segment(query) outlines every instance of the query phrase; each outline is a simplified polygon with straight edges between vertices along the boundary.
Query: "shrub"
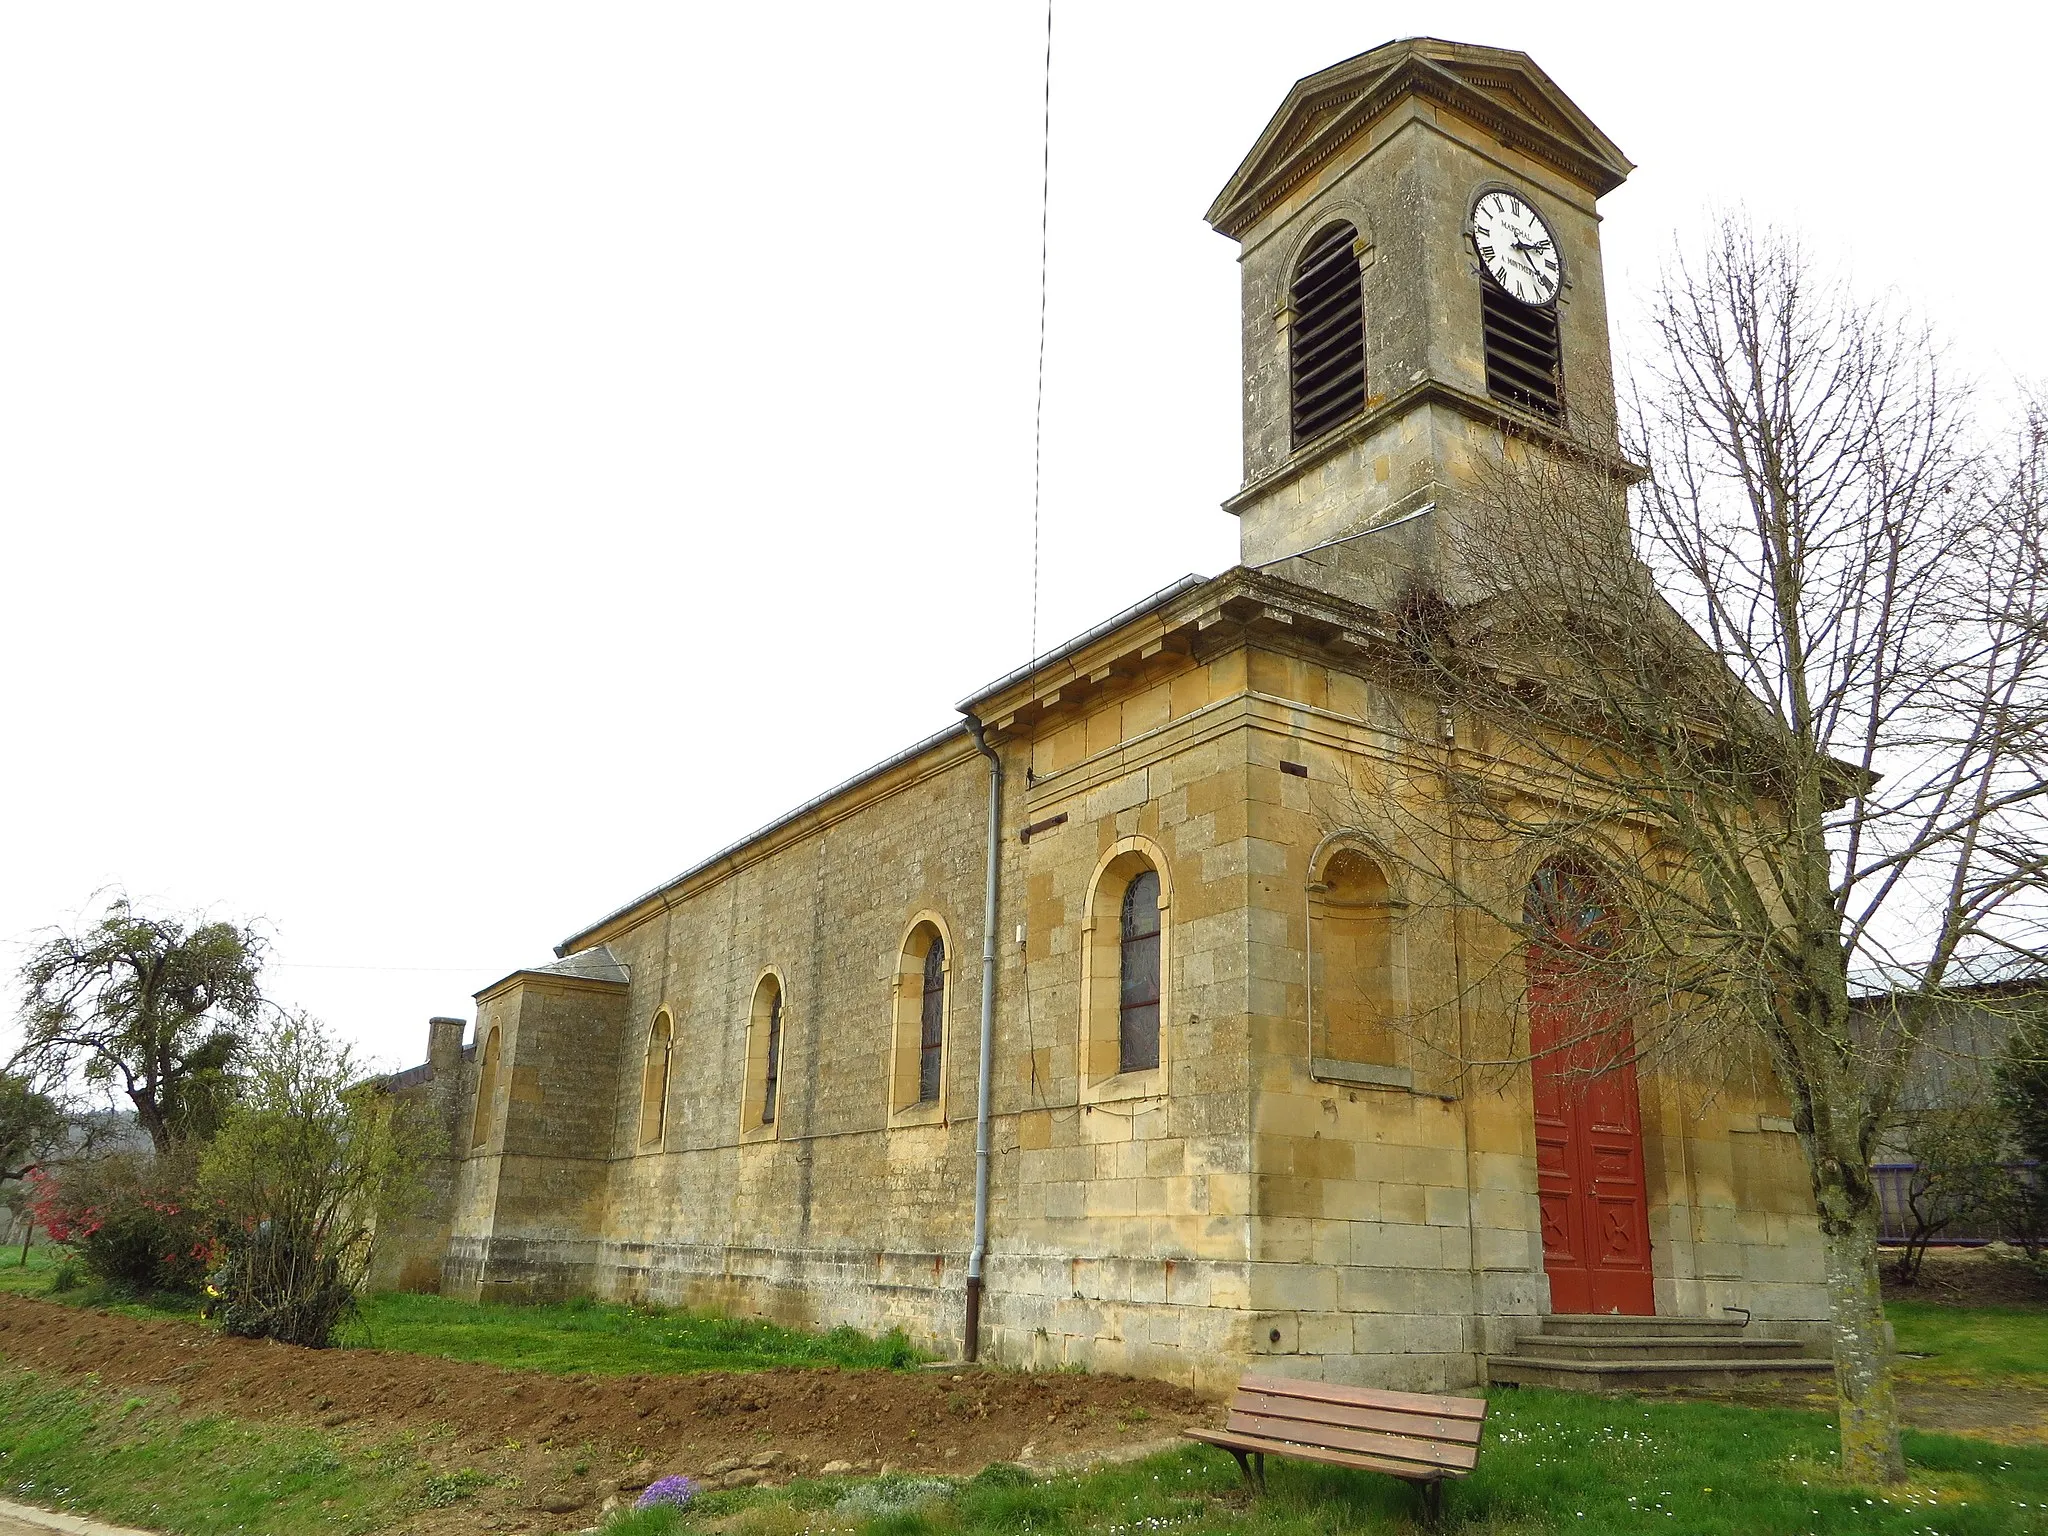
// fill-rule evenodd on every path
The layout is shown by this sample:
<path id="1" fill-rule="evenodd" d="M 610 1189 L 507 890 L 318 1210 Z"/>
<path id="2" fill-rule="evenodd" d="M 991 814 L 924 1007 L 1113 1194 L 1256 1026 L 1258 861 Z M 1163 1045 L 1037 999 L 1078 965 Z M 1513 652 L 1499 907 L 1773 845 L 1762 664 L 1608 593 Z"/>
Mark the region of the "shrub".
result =
<path id="1" fill-rule="evenodd" d="M 2007 1129 L 2006 1116 L 1996 1099 L 1930 1110 L 1912 1116 L 1903 1127 L 1903 1149 L 1913 1166 L 1904 1186 L 1904 1242 L 1897 1255 L 1896 1276 L 1901 1283 L 1911 1285 L 1918 1281 L 1927 1250 L 1952 1225 L 1971 1222 L 1988 1212 L 1996 1213 L 2011 1176 L 2002 1165 Z"/>
<path id="2" fill-rule="evenodd" d="M 209 1280 L 210 1299 L 205 1310 L 230 1336 L 264 1338 L 315 1348 L 326 1348 L 340 1322 L 354 1311 L 355 1277 L 344 1273 L 339 1255 L 320 1252 L 318 1242 L 303 1232 L 264 1219 L 253 1229 L 228 1228 L 219 1245 L 224 1262 Z"/>
<path id="3" fill-rule="evenodd" d="M 222 1264 L 208 1282 L 215 1295 L 208 1309 L 230 1334 L 326 1348 L 338 1323 L 352 1311 L 378 1220 L 397 1212 L 417 1189 L 420 1170 L 433 1151 L 431 1139 L 409 1105 L 365 1084 L 350 1051 L 310 1018 L 289 1016 L 257 1038 L 247 1050 L 241 1096 L 204 1156 L 201 1185 L 222 1212 Z"/>
<path id="4" fill-rule="evenodd" d="M 53 1175 L 39 1169 L 31 1174 L 31 1207 L 36 1221 L 53 1241 L 69 1246 L 86 1274 L 116 1290 L 134 1293 L 197 1292 L 214 1260 L 213 1219 L 195 1195 L 191 1158 L 175 1153 L 160 1157 L 134 1153 L 109 1154 L 65 1166 Z"/>
<path id="5" fill-rule="evenodd" d="M 1999 1096 L 2012 1119 L 2014 1138 L 2028 1158 L 2048 1160 L 2048 1000 L 2032 997 L 2018 1015 L 1995 1070 Z"/>
<path id="6" fill-rule="evenodd" d="M 953 1484 L 938 1478 L 895 1475 L 856 1486 L 839 1499 L 834 1509 L 841 1514 L 872 1519 L 885 1519 L 906 1514 L 951 1498 L 956 1490 Z"/>
<path id="7" fill-rule="evenodd" d="M 2017 1171 L 2002 1191 L 2001 1218 L 2008 1240 L 2023 1248 L 2029 1260 L 2038 1260 L 2048 1237 L 2048 1178 L 2042 1175 L 2048 1164 L 2048 1001 L 2030 997 L 2009 1038 L 1995 1072 L 1999 1099 L 2011 1121 L 2014 1137 L 2024 1157 L 2036 1165 L 2031 1169 Z"/>

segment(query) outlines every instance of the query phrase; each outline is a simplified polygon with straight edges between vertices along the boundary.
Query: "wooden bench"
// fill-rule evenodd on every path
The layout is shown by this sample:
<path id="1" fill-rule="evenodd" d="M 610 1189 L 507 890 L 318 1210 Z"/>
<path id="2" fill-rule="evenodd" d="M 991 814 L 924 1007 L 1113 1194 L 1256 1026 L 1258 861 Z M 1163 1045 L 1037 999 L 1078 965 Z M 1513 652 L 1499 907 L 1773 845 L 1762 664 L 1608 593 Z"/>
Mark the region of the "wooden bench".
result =
<path id="1" fill-rule="evenodd" d="M 1435 1525 L 1441 1515 L 1443 1482 L 1468 1475 L 1476 1464 L 1487 1406 L 1483 1399 L 1404 1393 L 1277 1377 L 1246 1376 L 1233 1394 L 1224 1431 L 1184 1429 L 1186 1437 L 1230 1451 L 1249 1485 L 1263 1492 L 1266 1453 L 1384 1473 L 1421 1486 L 1426 1520 Z"/>

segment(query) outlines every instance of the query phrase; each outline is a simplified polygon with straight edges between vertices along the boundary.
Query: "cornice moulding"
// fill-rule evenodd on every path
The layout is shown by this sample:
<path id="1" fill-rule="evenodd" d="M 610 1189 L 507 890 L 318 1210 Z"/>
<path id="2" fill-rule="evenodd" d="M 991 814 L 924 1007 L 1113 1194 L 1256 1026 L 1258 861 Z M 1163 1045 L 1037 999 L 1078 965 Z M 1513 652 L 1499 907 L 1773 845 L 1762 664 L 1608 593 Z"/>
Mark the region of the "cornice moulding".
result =
<path id="1" fill-rule="evenodd" d="M 1251 503 L 1309 472 L 1382 427 L 1390 419 L 1424 404 L 1440 404 L 1499 430 L 1581 457 L 1593 452 L 1588 445 L 1548 419 L 1502 401 L 1432 378 L 1409 386 L 1379 406 L 1328 432 L 1221 503 L 1223 510 L 1239 516 Z M 1617 456 L 1601 455 L 1616 477 L 1632 485 L 1647 476 L 1647 470 Z"/>

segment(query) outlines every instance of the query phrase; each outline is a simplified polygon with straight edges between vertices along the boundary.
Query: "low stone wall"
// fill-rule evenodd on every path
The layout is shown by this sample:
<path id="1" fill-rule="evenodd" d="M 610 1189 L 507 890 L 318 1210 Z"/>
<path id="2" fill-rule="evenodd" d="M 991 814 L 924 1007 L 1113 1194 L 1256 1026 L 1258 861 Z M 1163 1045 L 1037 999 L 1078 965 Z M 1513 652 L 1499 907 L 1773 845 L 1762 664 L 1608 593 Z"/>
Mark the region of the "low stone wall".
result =
<path id="1" fill-rule="evenodd" d="M 983 1359 L 1026 1369 L 1083 1368 L 1180 1382 L 1202 1390 L 1224 1390 L 1251 1366 L 1282 1374 L 1417 1390 L 1439 1390 L 1477 1383 L 1480 1353 L 1505 1347 L 1535 1315 L 1463 1316 L 1427 1311 L 1253 1310 L 1246 1302 L 1255 1280 L 1245 1263 L 991 1254 L 987 1265 L 980 1340 Z M 702 1309 L 812 1329 L 850 1326 L 872 1334 L 900 1328 L 916 1347 L 944 1357 L 958 1357 L 964 1328 L 965 1268 L 963 1256 L 840 1248 L 799 1249 L 610 1241 L 595 1247 L 593 1292 L 607 1299 Z M 571 1256 L 535 1244 L 518 1255 L 535 1273 L 564 1274 Z M 494 1274 L 509 1275 L 513 1251 L 495 1245 L 489 1259 Z M 1386 1303 L 1381 1277 L 1361 1270 L 1359 1283 Z M 1437 1295 L 1440 1306 L 1465 1299 Z M 502 1280 L 485 1293 L 506 1294 Z"/>

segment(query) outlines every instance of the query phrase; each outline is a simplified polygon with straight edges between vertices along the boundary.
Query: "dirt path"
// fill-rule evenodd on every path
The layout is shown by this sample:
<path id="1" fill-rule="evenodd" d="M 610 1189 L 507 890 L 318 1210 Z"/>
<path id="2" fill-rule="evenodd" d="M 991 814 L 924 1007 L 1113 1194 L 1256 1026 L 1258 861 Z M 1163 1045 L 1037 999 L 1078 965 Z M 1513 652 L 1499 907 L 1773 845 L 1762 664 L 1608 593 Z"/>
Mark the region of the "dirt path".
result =
<path id="1" fill-rule="evenodd" d="M 0 1536 L 75 1536 L 151 1536 L 128 1527 L 117 1527 L 82 1517 L 47 1511 L 31 1506 L 0 1500 Z"/>
<path id="2" fill-rule="evenodd" d="M 515 1521 L 504 1500 L 485 1500 L 510 1528 L 573 1529 L 584 1523 L 629 1459 L 644 1456 L 659 1471 L 705 1475 L 717 1464 L 774 1454 L 765 1482 L 842 1460 L 870 1472 L 883 1466 L 960 1474 L 1024 1453 L 1048 1463 L 1165 1436 L 1215 1413 L 1211 1400 L 1166 1383 L 1068 1373 L 1034 1374 L 995 1370 L 893 1372 L 789 1369 L 741 1374 L 558 1376 L 368 1349 L 315 1351 L 229 1338 L 192 1323 L 141 1320 L 0 1294 L 0 1356 L 7 1364 L 75 1376 L 91 1372 L 110 1387 L 174 1393 L 181 1404 L 247 1419 L 289 1419 L 356 1436 L 414 1435 L 436 1464 L 501 1462 L 516 1441 L 519 1477 L 532 1498 L 578 1499 L 576 1506 Z M 460 1524 L 429 1523 L 419 1529 L 476 1530 L 482 1507 Z M 562 1474 L 571 1452 L 592 1470 L 580 1480 Z"/>

